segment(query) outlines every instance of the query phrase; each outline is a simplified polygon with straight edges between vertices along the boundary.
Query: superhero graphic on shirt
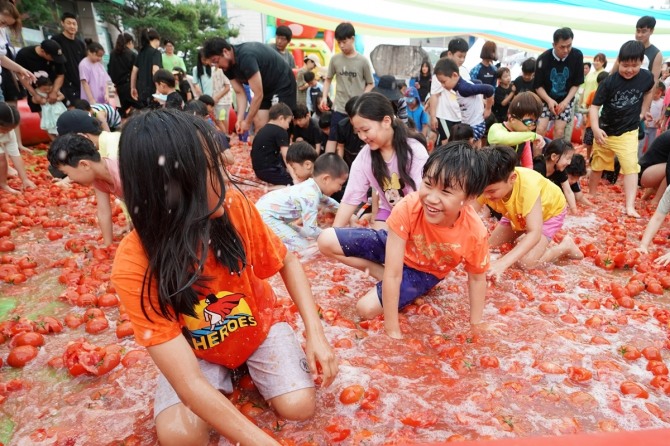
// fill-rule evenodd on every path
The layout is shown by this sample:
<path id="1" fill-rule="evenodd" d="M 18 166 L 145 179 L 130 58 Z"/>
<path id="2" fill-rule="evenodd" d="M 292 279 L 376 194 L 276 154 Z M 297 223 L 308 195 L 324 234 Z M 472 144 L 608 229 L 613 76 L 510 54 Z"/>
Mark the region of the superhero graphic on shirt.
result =
<path id="1" fill-rule="evenodd" d="M 243 330 L 247 327 L 255 327 L 257 322 L 243 294 L 222 291 L 215 294 L 208 294 L 195 308 L 197 318 L 184 315 L 184 324 L 190 336 L 189 342 L 194 350 L 205 350 L 216 346 L 225 341 L 228 336 L 239 330 Z"/>

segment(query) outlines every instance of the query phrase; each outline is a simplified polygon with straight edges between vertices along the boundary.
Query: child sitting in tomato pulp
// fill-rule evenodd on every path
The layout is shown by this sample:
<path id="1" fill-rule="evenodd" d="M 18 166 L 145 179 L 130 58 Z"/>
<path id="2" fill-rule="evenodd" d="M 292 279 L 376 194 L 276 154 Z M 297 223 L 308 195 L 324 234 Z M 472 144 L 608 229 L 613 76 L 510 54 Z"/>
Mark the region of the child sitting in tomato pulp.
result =
<path id="1" fill-rule="evenodd" d="M 387 220 L 389 230 L 364 228 L 331 228 L 323 231 L 318 240 L 321 252 L 357 269 L 367 271 L 380 282 L 357 302 L 356 310 L 360 317 L 368 319 L 384 314 L 386 334 L 394 338 L 401 338 L 398 311 L 432 289 L 463 261 L 468 275 L 470 306 L 470 323 L 475 324 L 481 323 L 486 291 L 485 273 L 489 264 L 487 233 L 485 226 L 468 202 L 483 191 L 486 185 L 487 169 L 484 158 L 466 142 L 455 142 L 439 147 L 429 157 L 423 169 L 423 177 L 418 191 L 410 193 L 394 207 Z"/>
<path id="2" fill-rule="evenodd" d="M 499 278 L 505 270 L 518 262 L 524 267 L 533 268 L 540 262 L 550 262 L 564 256 L 575 259 L 580 259 L 584 256 L 569 235 L 564 237 L 560 244 L 550 247 L 553 237 L 562 227 L 567 211 L 566 199 L 559 187 L 539 173 L 523 167 L 517 167 L 517 155 L 511 147 L 503 146 L 486 147 L 481 151 L 488 165 L 488 183 L 483 193 L 477 200 L 478 205 L 487 205 L 503 216 L 489 238 L 490 247 L 496 247 L 509 242 L 514 242 L 523 235 L 513 249 L 492 263 L 488 274 L 495 279 Z"/>

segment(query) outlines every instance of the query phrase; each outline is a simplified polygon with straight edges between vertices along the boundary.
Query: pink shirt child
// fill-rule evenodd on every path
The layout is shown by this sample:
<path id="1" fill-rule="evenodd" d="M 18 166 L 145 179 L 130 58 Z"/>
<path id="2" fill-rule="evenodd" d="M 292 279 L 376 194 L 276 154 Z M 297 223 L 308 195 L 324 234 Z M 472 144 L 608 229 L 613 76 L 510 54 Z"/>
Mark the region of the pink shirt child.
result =
<path id="1" fill-rule="evenodd" d="M 374 177 L 372 171 L 371 150 L 369 145 L 365 145 L 356 157 L 351 167 L 348 182 L 342 199 L 343 203 L 356 206 L 367 201 L 367 191 L 371 187 L 378 192 L 380 199 L 380 208 L 376 219 L 385 221 L 394 206 L 404 197 L 415 190 L 408 184 L 403 184 L 398 173 L 397 157 L 395 153 L 390 161 L 386 163 L 392 181 L 380 186 Z M 415 183 L 417 191 L 421 183 L 423 167 L 428 157 L 425 147 L 415 139 L 407 139 L 413 154 L 412 163 L 407 169 L 409 175 Z"/>
<path id="2" fill-rule="evenodd" d="M 118 160 L 103 157 L 102 159 L 105 163 L 108 170 L 112 177 L 113 185 L 111 186 L 106 181 L 97 180 L 93 182 L 93 187 L 105 193 L 114 195 L 123 201 L 124 195 L 120 177 Z"/>
<path id="3" fill-rule="evenodd" d="M 84 57 L 79 64 L 80 79 L 87 82 L 95 99 L 95 103 L 106 103 L 105 96 L 107 84 L 112 81 L 101 62 L 92 63 L 88 57 Z M 82 99 L 89 100 L 82 86 L 80 95 Z"/>

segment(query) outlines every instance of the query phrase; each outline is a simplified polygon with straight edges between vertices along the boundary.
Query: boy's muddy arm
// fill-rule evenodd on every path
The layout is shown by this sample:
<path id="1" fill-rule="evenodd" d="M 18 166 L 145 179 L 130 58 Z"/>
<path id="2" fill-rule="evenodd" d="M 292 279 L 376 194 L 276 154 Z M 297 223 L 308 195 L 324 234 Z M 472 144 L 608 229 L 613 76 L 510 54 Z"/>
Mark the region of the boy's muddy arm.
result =
<path id="1" fill-rule="evenodd" d="M 103 245 L 106 247 L 112 244 L 113 240 L 113 230 L 112 213 L 109 194 L 101 191 L 96 188 L 94 191 L 96 196 L 97 206 L 97 212 L 98 222 L 102 233 L 103 241 Z"/>

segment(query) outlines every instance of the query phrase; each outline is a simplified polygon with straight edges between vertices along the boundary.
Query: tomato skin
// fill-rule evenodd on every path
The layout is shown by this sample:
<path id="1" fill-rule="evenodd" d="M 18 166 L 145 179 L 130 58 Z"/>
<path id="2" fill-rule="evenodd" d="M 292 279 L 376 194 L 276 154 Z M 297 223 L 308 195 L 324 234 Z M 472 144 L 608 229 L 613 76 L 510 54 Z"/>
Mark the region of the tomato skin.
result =
<path id="1" fill-rule="evenodd" d="M 360 406 L 362 409 L 369 410 L 375 409 L 377 406 L 377 401 L 379 397 L 380 392 L 375 387 L 366 389 Z"/>
<path id="2" fill-rule="evenodd" d="M 20 368 L 24 367 L 27 363 L 31 361 L 37 356 L 38 352 L 37 346 L 29 345 L 22 345 L 13 348 L 10 352 L 7 358 L 7 364 L 11 366 L 11 367 Z"/>
<path id="3" fill-rule="evenodd" d="M 36 322 L 36 326 L 35 331 L 41 334 L 59 333 L 63 330 L 63 326 L 60 321 L 55 318 L 51 316 L 43 316 L 38 318 Z"/>
<path id="4" fill-rule="evenodd" d="M 434 413 L 428 412 L 415 412 L 407 415 L 399 420 L 404 424 L 408 426 L 417 427 L 423 428 L 431 426 L 437 423 L 437 417 Z"/>
<path id="5" fill-rule="evenodd" d="M 350 429 L 343 428 L 336 424 L 333 424 L 326 426 L 325 430 L 330 434 L 330 442 L 339 442 L 344 440 L 349 437 L 351 433 Z"/>
<path id="6" fill-rule="evenodd" d="M 32 346 L 37 347 L 44 345 L 44 338 L 42 334 L 35 332 L 24 332 L 19 334 L 12 339 L 12 345 L 17 346 L 21 346 L 28 345 Z"/>
<path id="7" fill-rule="evenodd" d="M 47 232 L 47 238 L 51 241 L 53 241 L 61 239 L 63 236 L 63 234 L 61 232 L 53 230 L 51 230 Z"/>
<path id="8" fill-rule="evenodd" d="M 499 361 L 497 357 L 493 356 L 483 356 L 481 357 L 480 358 L 480 365 L 484 368 L 498 368 L 499 366 Z"/>
<path id="9" fill-rule="evenodd" d="M 0 240 L 0 252 L 10 252 L 15 250 L 15 246 L 13 242 L 5 239 L 6 240 Z"/>
<path id="10" fill-rule="evenodd" d="M 643 349 L 641 353 L 645 358 L 646 359 L 650 361 L 652 360 L 661 361 L 662 359 L 660 352 L 657 348 L 652 346 L 648 346 Z"/>
<path id="11" fill-rule="evenodd" d="M 621 392 L 625 395 L 632 395 L 637 398 L 641 398 L 645 399 L 649 397 L 648 392 L 640 385 L 634 382 L 630 381 L 625 381 L 621 383 L 620 388 Z"/>
<path id="12" fill-rule="evenodd" d="M 64 321 L 66 326 L 71 329 L 75 329 L 79 327 L 83 322 L 81 318 L 81 317 L 78 316 L 71 313 L 66 315 Z"/>
<path id="13" fill-rule="evenodd" d="M 355 403 L 361 400 L 365 392 L 364 386 L 359 385 L 351 385 L 342 390 L 339 398 L 341 403 L 346 405 Z"/>
<path id="14" fill-rule="evenodd" d="M 136 363 L 148 357 L 148 352 L 145 350 L 131 350 L 123 356 L 121 362 L 124 367 L 131 367 Z"/>
<path id="15" fill-rule="evenodd" d="M 574 382 L 579 383 L 589 381 L 592 377 L 592 373 L 588 370 L 581 367 L 568 367 L 567 371 L 569 379 Z"/>
<path id="16" fill-rule="evenodd" d="M 115 294 L 107 293 L 98 298 L 98 306 L 101 307 L 107 308 L 108 307 L 114 307 L 118 306 L 119 300 L 118 298 Z"/>
<path id="17" fill-rule="evenodd" d="M 657 295 L 663 295 L 664 291 L 663 288 L 660 283 L 656 282 L 652 282 L 647 285 L 646 289 L 649 293 Z"/>
<path id="18" fill-rule="evenodd" d="M 105 330 L 109 327 L 109 323 L 107 319 L 103 316 L 104 317 L 96 317 L 87 321 L 85 328 L 86 332 L 92 334 L 97 334 Z"/>
<path id="19" fill-rule="evenodd" d="M 240 409 L 240 412 L 253 421 L 255 421 L 255 418 L 261 415 L 266 410 L 261 407 L 250 401 L 244 403 Z"/>
<path id="20" fill-rule="evenodd" d="M 113 369 L 118 366 L 121 361 L 121 357 L 119 353 L 106 352 L 104 356 L 101 364 L 99 364 L 97 368 L 93 374 L 96 376 L 101 376 L 105 374 Z"/>
<path id="21" fill-rule="evenodd" d="M 651 371 L 653 375 L 668 375 L 668 369 L 664 362 L 659 360 L 650 360 L 647 365 L 646 370 Z"/>
<path id="22" fill-rule="evenodd" d="M 123 321 L 118 324 L 116 328 L 116 335 L 118 339 L 121 339 L 125 337 L 129 337 L 134 335 L 134 333 L 132 325 L 130 321 Z"/>
<path id="23" fill-rule="evenodd" d="M 624 345 L 617 351 L 627 360 L 636 360 L 640 358 L 641 354 L 637 348 L 629 345 Z"/>

